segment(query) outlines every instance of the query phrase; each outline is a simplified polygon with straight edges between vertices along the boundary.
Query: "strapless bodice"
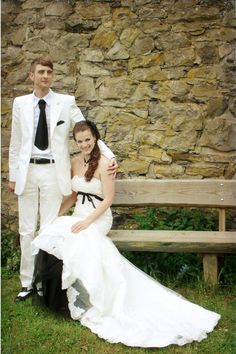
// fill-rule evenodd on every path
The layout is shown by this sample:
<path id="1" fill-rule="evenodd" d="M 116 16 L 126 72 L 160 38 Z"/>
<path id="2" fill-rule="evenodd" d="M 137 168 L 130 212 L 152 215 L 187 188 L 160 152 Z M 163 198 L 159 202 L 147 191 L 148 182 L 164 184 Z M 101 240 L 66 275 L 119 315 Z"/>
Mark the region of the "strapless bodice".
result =
<path id="1" fill-rule="evenodd" d="M 73 215 L 84 219 L 94 211 L 94 208 L 97 208 L 102 201 L 94 197 L 97 196 L 103 198 L 102 188 L 102 184 L 99 179 L 94 177 L 88 182 L 82 177 L 75 175 L 72 179 L 72 190 L 76 192 L 76 193 L 81 192 L 90 195 L 86 196 L 78 194 L 77 199 L 74 210 Z M 99 230 L 100 230 L 105 234 L 107 234 L 111 227 L 112 223 L 112 216 L 111 209 L 109 208 L 94 222 Z"/>
<path id="2" fill-rule="evenodd" d="M 94 177 L 90 180 L 92 181 L 87 182 L 84 177 L 82 177 L 75 175 L 72 179 L 71 184 L 72 182 L 72 190 L 76 192 L 82 192 L 90 194 L 99 195 L 97 196 L 101 197 L 103 196 L 102 189 L 102 185 L 100 180 Z"/>

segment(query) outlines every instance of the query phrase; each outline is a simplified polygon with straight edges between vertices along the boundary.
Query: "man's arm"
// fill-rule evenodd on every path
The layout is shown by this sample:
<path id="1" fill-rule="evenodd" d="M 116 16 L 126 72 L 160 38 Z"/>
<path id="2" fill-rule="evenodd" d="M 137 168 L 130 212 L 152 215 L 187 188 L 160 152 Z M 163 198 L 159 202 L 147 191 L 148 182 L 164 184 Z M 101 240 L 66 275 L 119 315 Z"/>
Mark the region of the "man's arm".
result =
<path id="1" fill-rule="evenodd" d="M 20 117 L 19 110 L 15 99 L 13 103 L 12 119 L 12 123 L 11 134 L 9 150 L 9 181 L 11 182 L 15 182 L 18 169 L 19 154 L 21 142 L 21 130 L 19 118 Z M 12 183 L 11 188 L 13 188 L 13 184 Z"/>
<path id="2" fill-rule="evenodd" d="M 70 114 L 72 126 L 76 125 L 74 124 L 80 121 L 85 120 L 85 119 L 81 111 L 77 105 L 76 106 L 75 97 L 73 96 L 71 96 L 72 99 L 70 107 Z"/>
<path id="3" fill-rule="evenodd" d="M 115 158 L 115 155 L 113 153 L 102 140 L 98 140 L 98 145 L 102 155 L 103 155 L 110 160 L 113 158 Z"/>
<path id="4" fill-rule="evenodd" d="M 98 140 L 98 145 L 101 152 L 101 154 L 102 154 L 110 160 L 108 168 L 108 174 L 113 176 L 114 179 L 115 177 L 117 172 L 118 166 L 115 156 L 112 151 L 108 148 L 104 142 L 100 140 Z"/>

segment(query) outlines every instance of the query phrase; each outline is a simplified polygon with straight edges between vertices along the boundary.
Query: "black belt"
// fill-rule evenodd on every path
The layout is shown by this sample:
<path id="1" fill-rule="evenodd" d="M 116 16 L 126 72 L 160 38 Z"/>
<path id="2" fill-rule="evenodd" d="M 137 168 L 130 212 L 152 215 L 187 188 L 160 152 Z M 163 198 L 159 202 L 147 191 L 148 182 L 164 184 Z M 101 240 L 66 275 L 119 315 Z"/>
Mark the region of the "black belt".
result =
<path id="1" fill-rule="evenodd" d="M 77 195 L 81 195 L 83 196 L 82 200 L 82 204 L 84 204 L 85 200 L 86 197 L 88 201 L 92 203 L 93 207 L 96 208 L 92 198 L 93 197 L 101 201 L 103 201 L 103 198 L 100 197 L 96 195 L 88 193 L 82 192 L 77 192 Z"/>
<path id="2" fill-rule="evenodd" d="M 31 158 L 30 161 L 30 163 L 37 164 L 46 164 L 55 163 L 55 160 L 53 159 L 39 158 L 41 159 Z"/>

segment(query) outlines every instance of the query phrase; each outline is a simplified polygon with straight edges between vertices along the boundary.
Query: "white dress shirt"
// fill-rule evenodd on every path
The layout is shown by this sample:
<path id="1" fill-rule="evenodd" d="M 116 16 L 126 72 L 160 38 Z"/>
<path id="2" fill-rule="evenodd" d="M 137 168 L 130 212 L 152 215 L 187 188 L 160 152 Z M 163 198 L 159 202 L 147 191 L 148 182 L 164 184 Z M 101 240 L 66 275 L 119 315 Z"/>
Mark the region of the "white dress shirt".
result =
<path id="1" fill-rule="evenodd" d="M 32 158 L 43 158 L 52 159 L 51 145 L 50 132 L 50 113 L 51 97 L 52 95 L 50 90 L 49 93 L 45 96 L 41 98 L 37 97 L 34 92 L 34 128 L 33 137 L 32 152 L 31 154 Z M 38 104 L 39 100 L 40 100 L 43 99 L 46 103 L 45 109 L 48 131 L 48 148 L 44 150 L 41 150 L 37 148 L 34 144 L 35 140 L 36 132 L 38 124 L 39 117 L 40 111 Z"/>

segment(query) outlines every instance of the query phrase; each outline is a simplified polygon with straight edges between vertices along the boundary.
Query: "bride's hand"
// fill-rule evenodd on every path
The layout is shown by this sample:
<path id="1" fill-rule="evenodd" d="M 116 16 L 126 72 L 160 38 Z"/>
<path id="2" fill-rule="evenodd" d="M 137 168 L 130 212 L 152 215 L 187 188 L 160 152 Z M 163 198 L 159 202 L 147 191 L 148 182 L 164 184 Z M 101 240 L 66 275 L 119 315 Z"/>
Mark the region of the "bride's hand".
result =
<path id="1" fill-rule="evenodd" d="M 86 219 L 85 220 L 78 222 L 72 225 L 71 230 L 73 233 L 77 233 L 87 228 L 90 224 Z"/>

